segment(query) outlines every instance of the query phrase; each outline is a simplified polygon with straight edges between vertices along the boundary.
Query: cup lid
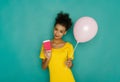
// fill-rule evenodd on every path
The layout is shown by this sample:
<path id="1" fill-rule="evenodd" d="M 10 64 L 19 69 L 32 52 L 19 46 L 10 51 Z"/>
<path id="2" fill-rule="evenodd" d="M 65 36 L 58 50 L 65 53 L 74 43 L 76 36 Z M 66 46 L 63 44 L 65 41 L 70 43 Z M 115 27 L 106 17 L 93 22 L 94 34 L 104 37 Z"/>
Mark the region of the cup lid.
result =
<path id="1" fill-rule="evenodd" d="M 44 40 L 43 43 L 45 42 L 49 42 L 51 40 Z"/>

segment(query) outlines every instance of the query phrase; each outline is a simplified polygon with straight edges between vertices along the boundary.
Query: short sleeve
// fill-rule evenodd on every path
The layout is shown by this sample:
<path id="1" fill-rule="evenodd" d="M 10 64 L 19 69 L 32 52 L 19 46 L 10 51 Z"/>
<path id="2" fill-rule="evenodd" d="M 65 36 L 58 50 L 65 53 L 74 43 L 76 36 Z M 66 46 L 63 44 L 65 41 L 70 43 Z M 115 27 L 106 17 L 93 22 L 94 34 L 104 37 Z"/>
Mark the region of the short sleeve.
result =
<path id="1" fill-rule="evenodd" d="M 74 52 L 73 45 L 70 43 L 68 43 L 68 46 L 66 47 L 68 47 L 67 51 L 68 55 L 67 53 L 68 57 L 69 58 L 73 60 L 74 58 Z"/>
<path id="2" fill-rule="evenodd" d="M 42 59 L 45 59 L 45 57 L 43 49 L 43 44 L 42 46 L 40 54 L 40 58 Z"/>

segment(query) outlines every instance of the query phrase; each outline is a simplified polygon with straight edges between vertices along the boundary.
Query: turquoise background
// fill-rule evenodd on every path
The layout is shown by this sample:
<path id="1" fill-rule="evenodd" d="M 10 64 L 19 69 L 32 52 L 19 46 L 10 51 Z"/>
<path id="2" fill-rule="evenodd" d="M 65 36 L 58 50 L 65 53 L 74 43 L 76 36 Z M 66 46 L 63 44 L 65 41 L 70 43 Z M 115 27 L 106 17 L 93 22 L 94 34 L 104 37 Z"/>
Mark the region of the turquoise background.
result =
<path id="1" fill-rule="evenodd" d="M 41 65 L 41 59 L 40 61 L 39 56 L 41 45 L 43 40 L 49 39 L 53 37 L 53 28 L 54 20 L 56 16 L 57 13 L 61 11 L 69 13 L 74 23 L 76 22 L 78 18 L 85 16 L 89 16 L 95 19 L 98 24 L 99 28 L 98 32 L 95 38 L 88 42 L 84 43 L 79 43 L 76 49 L 75 54 L 74 65 L 72 69 L 73 74 L 76 80 L 76 82 L 120 82 L 120 1 L 118 0 L 45 0 L 0 0 L 0 82 L 49 82 L 49 73 L 48 69 L 46 70 L 42 70 Z M 70 42 L 75 46 L 76 42 L 73 35 L 73 25 L 72 27 L 68 32 L 66 36 L 65 35 L 63 39 Z"/>

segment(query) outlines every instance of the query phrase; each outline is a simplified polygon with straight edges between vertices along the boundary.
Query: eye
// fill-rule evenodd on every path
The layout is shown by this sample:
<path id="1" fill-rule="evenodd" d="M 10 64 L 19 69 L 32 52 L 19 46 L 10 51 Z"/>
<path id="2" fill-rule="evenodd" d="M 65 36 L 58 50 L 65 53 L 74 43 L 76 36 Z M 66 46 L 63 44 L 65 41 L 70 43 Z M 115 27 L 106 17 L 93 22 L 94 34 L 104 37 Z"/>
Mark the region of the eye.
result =
<path id="1" fill-rule="evenodd" d="M 57 28 L 54 29 L 57 31 Z"/>
<path id="2" fill-rule="evenodd" d="M 63 33 L 63 31 L 60 31 L 60 33 Z"/>

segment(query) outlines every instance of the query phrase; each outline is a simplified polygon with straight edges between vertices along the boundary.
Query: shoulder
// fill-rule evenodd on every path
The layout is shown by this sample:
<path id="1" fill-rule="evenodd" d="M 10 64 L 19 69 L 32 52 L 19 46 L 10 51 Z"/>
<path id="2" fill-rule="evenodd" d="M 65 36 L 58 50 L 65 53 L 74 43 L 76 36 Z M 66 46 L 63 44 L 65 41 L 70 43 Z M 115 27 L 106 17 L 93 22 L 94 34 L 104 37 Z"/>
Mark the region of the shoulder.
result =
<path id="1" fill-rule="evenodd" d="M 66 47 L 65 47 L 68 53 L 70 53 L 74 51 L 74 47 L 73 47 L 72 43 L 68 42 L 66 43 Z"/>
<path id="2" fill-rule="evenodd" d="M 67 47 L 73 47 L 73 44 L 69 42 L 66 42 Z"/>

